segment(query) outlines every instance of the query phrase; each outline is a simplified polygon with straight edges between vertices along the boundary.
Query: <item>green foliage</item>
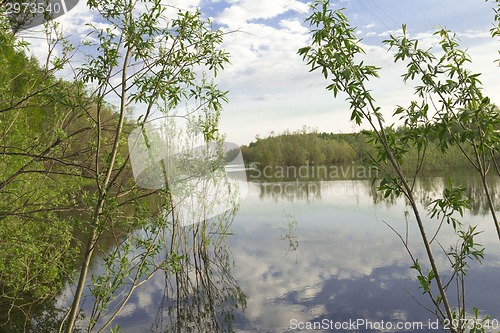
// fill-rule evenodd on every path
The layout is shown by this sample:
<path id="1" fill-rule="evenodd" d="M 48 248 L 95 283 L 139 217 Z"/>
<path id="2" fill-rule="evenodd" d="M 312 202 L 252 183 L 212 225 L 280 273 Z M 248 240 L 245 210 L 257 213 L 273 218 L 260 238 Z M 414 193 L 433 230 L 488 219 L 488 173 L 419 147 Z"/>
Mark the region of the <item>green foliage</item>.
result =
<path id="1" fill-rule="evenodd" d="M 3 219 L 0 228 L 2 239 L 0 243 L 0 286 L 2 293 L 0 300 L 0 324 L 5 325 L 15 318 L 18 312 L 35 315 L 38 311 L 37 307 L 41 307 L 59 293 L 63 286 L 69 270 L 75 265 L 74 258 L 77 253 L 72 243 L 73 238 L 71 225 L 68 220 L 58 218 L 52 214 L 52 218 L 48 221 L 42 221 L 51 216 L 41 213 L 39 220 L 10 217 Z"/>
<path id="2" fill-rule="evenodd" d="M 498 0 L 494 0 L 496 3 L 496 7 L 493 8 L 495 14 L 494 17 L 494 25 L 490 30 L 491 35 L 492 37 L 496 37 L 500 36 L 500 1 Z M 494 62 L 498 62 L 500 66 L 500 59 L 498 59 Z M 499 53 L 500 55 L 500 50 Z M 489 0 L 485 0 L 487 1 Z"/>
<path id="3" fill-rule="evenodd" d="M 10 31 L 8 21 L 1 17 L 0 46 L 0 147 L 0 232 L 5 236 L 0 243 L 0 278 L 3 295 L 1 301 L 2 325 L 15 309 L 25 313 L 28 323 L 34 306 L 49 300 L 59 292 L 64 282 L 71 282 L 75 263 L 80 261 L 77 254 L 82 254 L 81 276 L 65 329 L 73 332 L 88 269 L 94 250 L 102 247 L 103 235 L 112 234 L 116 242 L 109 255 L 105 257 L 105 274 L 93 276 L 90 280 L 95 303 L 89 321 L 93 326 L 112 301 L 127 301 L 130 296 L 117 300 L 121 288 L 129 283 L 135 288 L 158 269 L 168 269 L 168 264 L 158 264 L 152 261 L 165 246 L 158 241 L 172 207 L 169 193 L 139 189 L 133 180 L 127 148 L 127 137 L 136 122 L 140 127 L 154 110 L 160 110 L 167 116 L 174 116 L 171 110 L 192 101 L 200 133 L 208 140 L 219 140 L 218 125 L 222 104 L 227 101 L 226 92 L 220 90 L 204 73 L 217 74 L 228 61 L 228 54 L 220 48 L 223 34 L 202 18 L 199 12 L 178 12 L 173 19 L 165 16 L 165 8 L 160 1 L 144 1 L 147 10 L 140 14 L 130 1 L 115 0 L 110 2 L 89 1 L 88 5 L 99 13 L 107 24 L 105 28 L 94 27 L 90 35 L 98 44 L 87 42 L 79 46 L 79 51 L 89 56 L 73 81 L 57 79 L 56 73 L 70 63 L 74 69 L 71 57 L 75 49 L 62 34 L 56 22 L 45 25 L 49 54 L 43 65 L 25 55 L 26 44 L 18 42 Z M 141 121 L 129 121 L 126 117 L 135 103 L 145 108 Z M 120 104 L 114 107 L 105 101 L 112 93 L 119 97 Z M 137 228 L 141 228 L 149 237 L 126 237 Z M 110 79 L 121 77 L 120 85 Z M 180 257 L 170 263 L 173 269 Z M 160 211 L 162 218 L 152 218 Z M 109 250 L 109 243 L 102 251 Z"/>
<path id="4" fill-rule="evenodd" d="M 347 163 L 358 159 L 356 152 L 351 145 L 353 140 L 357 144 L 362 145 L 357 135 L 338 135 L 323 133 L 300 131 L 293 132 L 287 131 L 282 134 L 275 136 L 273 135 L 263 139 L 258 139 L 247 146 L 242 147 L 243 155 L 246 163 L 256 163 L 263 167 L 268 166 L 284 166 L 317 165 L 339 163 Z"/>
<path id="5" fill-rule="evenodd" d="M 298 52 L 311 68 L 311 71 L 320 70 L 326 80 L 332 78 L 326 89 L 333 92 L 335 98 L 340 91 L 348 92 L 347 98 L 351 109 L 351 119 L 359 125 L 366 115 L 362 109 L 375 101 L 369 91 L 359 84 L 367 80 L 371 77 L 378 77 L 378 67 L 366 65 L 362 62 L 356 63 L 355 56 L 364 52 L 355 33 L 357 28 L 350 25 L 342 9 L 335 11 L 331 9 L 328 1 L 317 1 L 312 5 L 313 13 L 306 20 L 312 28 L 312 45 L 301 48 Z M 380 117 L 379 109 L 374 109 L 375 116 Z"/>
<path id="6" fill-rule="evenodd" d="M 462 225 L 459 220 L 452 215 L 457 211 L 463 218 L 464 210 L 469 208 L 470 199 L 465 195 L 466 189 L 461 187 L 454 187 L 450 179 L 449 183 L 449 187 L 445 188 L 443 194 L 443 198 L 433 200 L 429 208 L 430 217 L 433 218 L 435 217 L 438 218 L 442 217 L 447 223 L 453 225 L 454 230 L 457 231 L 457 228 Z"/>
<path id="7" fill-rule="evenodd" d="M 487 96 L 483 95 L 479 73 L 473 73 L 465 66 L 472 61 L 466 51 L 459 48 L 459 42 L 455 35 L 450 30 L 440 29 L 434 34 L 440 38 L 439 44 L 443 54 L 439 59 L 429 51 L 418 48 L 418 41 L 408 38 L 404 25 L 402 36 L 393 36 L 388 40 L 384 41 L 391 49 L 396 48 L 395 61 L 406 61 L 408 70 L 403 76 L 404 81 L 410 80 L 419 80 L 420 84 L 416 86 L 415 93 L 422 101 L 412 102 L 411 107 L 406 109 L 398 107 L 395 114 L 403 114 L 407 124 L 410 119 L 416 134 L 421 132 L 423 137 L 432 138 L 443 152 L 449 151 L 451 147 L 458 149 L 460 153 L 481 176 L 490 211 L 499 238 L 500 240 L 500 222 L 497 217 L 487 179 L 488 174 L 493 167 L 499 177 L 500 173 L 497 161 L 500 136 L 497 131 L 500 126 L 500 113 L 498 107 L 492 104 Z M 427 111 L 434 107 L 432 115 Z M 424 149 L 422 159 L 426 155 Z"/>
<path id="8" fill-rule="evenodd" d="M 228 61 L 228 54 L 220 48 L 223 34 L 220 30 L 212 29 L 210 22 L 203 19 L 199 11 L 191 12 L 178 11 L 174 17 L 165 17 L 165 7 L 160 0 L 142 1 L 146 10 L 141 11 L 129 0 L 115 0 L 110 2 L 88 1 L 89 8 L 96 10 L 106 23 L 106 28 L 92 27 L 91 36 L 97 40 L 97 45 L 86 44 L 88 59 L 78 72 L 78 79 L 92 87 L 91 95 L 95 97 L 95 117 L 91 117 L 93 122 L 92 155 L 96 193 L 90 197 L 95 199 L 90 217 L 88 239 L 85 246 L 83 260 L 66 331 L 70 333 L 74 326 L 90 264 L 99 238 L 108 230 L 122 224 L 120 218 L 136 226 L 137 218 L 126 217 L 125 205 L 137 204 L 141 198 L 155 194 L 160 202 L 159 207 L 169 207 L 162 214 L 172 214 L 171 198 L 167 182 L 164 190 L 142 191 L 137 189 L 131 178 L 125 142 L 127 132 L 133 127 L 127 125 L 126 117 L 129 105 L 140 105 L 144 112 L 137 124 L 142 128 L 154 111 L 160 111 L 167 117 L 183 117 L 191 120 L 193 126 L 188 129 L 193 136 L 198 134 L 211 141 L 217 141 L 221 139 L 217 129 L 222 103 L 227 101 L 226 92 L 220 90 L 207 76 L 215 77 Z M 131 296 L 132 292 L 159 269 L 167 269 L 167 264 L 156 265 L 154 259 L 162 249 L 166 252 L 167 246 L 159 240 L 162 231 L 155 219 L 144 217 L 148 222 L 139 222 L 143 231 L 149 236 L 142 239 L 130 234 L 115 245 L 114 251 L 105 256 L 105 273 L 92 277 L 91 293 L 95 300 L 90 319 L 92 329 L 113 302 L 118 304 L 116 311 L 108 313 L 109 319 L 98 329 L 105 330 Z M 110 95 L 116 96 L 119 102 L 116 108 L 116 116 L 110 123 L 110 136 L 104 133 L 104 112 L 109 107 L 104 101 Z M 195 106 L 184 115 L 175 112 L 182 104 Z M 114 77 L 120 78 L 119 84 L 111 81 Z"/>
<path id="9" fill-rule="evenodd" d="M 77 83 L 66 82 L 55 78 L 51 72 L 40 66 L 34 58 L 28 58 L 24 52 L 24 44 L 17 42 L 8 30 L 0 31 L 0 60 L 2 67 L 0 74 L 0 147 L 2 154 L 0 162 L 0 232 L 2 239 L 0 243 L 0 277 L 2 292 L 0 299 L 2 316 L 0 324 L 4 324 L 15 311 L 22 311 L 29 315 L 35 311 L 34 307 L 50 300 L 61 290 L 64 282 L 74 267 L 77 250 L 74 246 L 73 237 L 75 221 L 65 213 L 75 208 L 81 182 L 72 175 L 81 176 L 78 169 L 69 156 L 74 153 L 70 138 L 78 137 L 71 130 L 75 124 L 70 125 L 76 114 L 71 107 L 72 103 L 78 101 L 79 97 L 73 93 L 79 88 Z"/>
<path id="10" fill-rule="evenodd" d="M 69 216 L 76 212 L 80 203 L 82 187 L 87 185 L 88 169 L 90 125 L 84 118 L 87 110 L 80 107 L 88 99 L 79 82 L 69 82 L 55 78 L 52 70 L 43 67 L 33 58 L 28 58 L 24 52 L 24 45 L 16 41 L 10 31 L 0 31 L 1 44 L 0 55 L 2 66 L 0 73 L 0 131 L 2 156 L 0 160 L 0 231 L 5 237 L 0 244 L 0 254 L 2 258 L 0 269 L 4 300 L 2 308 L 6 314 L 11 307 L 31 309 L 34 303 L 39 304 L 54 297 L 62 287 L 64 279 L 70 276 L 75 264 L 75 256 L 79 251 L 73 237 L 80 223 Z"/>

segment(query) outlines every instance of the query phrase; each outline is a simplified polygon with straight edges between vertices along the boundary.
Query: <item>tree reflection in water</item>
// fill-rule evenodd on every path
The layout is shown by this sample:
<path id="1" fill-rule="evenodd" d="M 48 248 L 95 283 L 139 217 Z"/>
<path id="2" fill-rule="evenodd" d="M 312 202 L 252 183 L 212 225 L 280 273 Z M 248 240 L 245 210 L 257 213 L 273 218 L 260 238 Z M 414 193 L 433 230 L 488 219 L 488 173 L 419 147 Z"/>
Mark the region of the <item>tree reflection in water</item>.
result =
<path id="1" fill-rule="evenodd" d="M 375 205 L 393 206 L 398 204 L 398 198 L 393 194 L 385 198 L 384 192 L 376 190 L 381 179 L 359 179 L 353 180 L 326 179 L 322 180 L 297 180 L 293 181 L 257 182 L 260 191 L 259 198 L 273 198 L 274 202 L 283 201 L 305 201 L 311 204 L 321 201 L 325 195 L 332 195 L 342 197 L 349 197 L 355 199 L 359 196 L 370 195 Z M 488 204 L 480 178 L 474 174 L 470 174 L 462 172 L 452 172 L 445 176 L 435 176 L 419 177 L 415 184 L 415 194 L 419 203 L 426 207 L 434 200 L 441 197 L 450 177 L 454 185 L 464 187 L 467 196 L 470 200 L 470 214 L 486 216 L 490 213 Z M 496 210 L 500 210 L 500 179 L 496 177 L 491 177 L 489 184 L 491 194 Z"/>
<path id="2" fill-rule="evenodd" d="M 441 176 L 431 177 L 419 177 L 415 184 L 415 191 L 416 197 L 421 204 L 426 208 L 434 199 L 442 197 L 444 190 L 447 186 L 448 179 L 451 179 L 453 184 L 465 188 L 465 193 L 470 200 L 469 207 L 469 212 L 474 216 L 479 215 L 484 216 L 490 214 L 486 195 L 480 178 L 473 174 L 463 174 L 451 174 L 446 177 Z M 369 192 L 372 197 L 375 204 L 379 204 L 384 203 L 388 206 L 397 205 L 397 198 L 393 195 L 386 198 L 383 192 L 377 190 L 376 186 L 372 186 Z M 492 200 L 496 210 L 500 210 L 500 179 L 497 177 L 491 177 L 489 184 Z"/>
<path id="3" fill-rule="evenodd" d="M 172 247 L 168 253 L 177 253 L 181 257 L 169 259 L 177 262 L 174 272 L 166 271 L 163 298 L 151 330 L 155 332 L 232 332 L 232 325 L 239 312 L 246 308 L 246 298 L 232 273 L 234 264 L 228 241 L 230 222 L 230 216 L 223 216 L 215 219 L 178 229 L 172 233 Z"/>

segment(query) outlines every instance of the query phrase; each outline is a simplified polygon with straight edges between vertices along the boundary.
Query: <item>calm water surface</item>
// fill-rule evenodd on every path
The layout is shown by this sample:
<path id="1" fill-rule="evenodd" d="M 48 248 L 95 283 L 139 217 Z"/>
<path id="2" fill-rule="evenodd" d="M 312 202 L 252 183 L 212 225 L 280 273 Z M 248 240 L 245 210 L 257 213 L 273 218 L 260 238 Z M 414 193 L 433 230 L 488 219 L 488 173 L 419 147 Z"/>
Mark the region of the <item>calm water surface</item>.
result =
<path id="1" fill-rule="evenodd" d="M 376 326 L 382 322 L 421 322 L 425 325 L 435 321 L 435 316 L 423 307 L 431 307 L 419 288 L 407 253 L 398 237 L 385 223 L 390 225 L 402 234 L 405 234 L 405 211 L 409 210 L 402 199 L 383 201 L 371 190 L 371 182 L 366 180 L 271 183 L 249 183 L 249 193 L 236 215 L 231 227 L 231 234 L 221 240 L 210 252 L 210 268 L 195 269 L 184 276 L 166 277 L 160 272 L 138 289 L 115 321 L 126 332 L 211 332 L 215 331 L 256 332 L 297 332 L 302 325 L 325 323 L 318 332 L 334 332 L 334 325 L 361 320 L 372 325 L 358 327 L 360 332 L 390 331 Z M 472 265 L 470 274 L 466 281 L 470 307 L 478 307 L 481 313 L 500 320 L 500 290 L 498 286 L 500 274 L 500 247 L 492 222 L 478 198 L 472 212 L 463 217 L 464 224 L 478 225 L 483 232 L 477 239 L 486 249 L 486 258 L 482 265 Z M 443 191 L 443 178 L 433 178 L 419 183 L 423 205 Z M 410 214 L 408 218 L 410 246 L 422 263 L 426 263 L 419 236 Z M 455 243 L 452 228 L 445 224 L 440 231 L 439 242 L 446 248 Z M 428 219 L 429 235 L 437 230 L 439 222 Z M 434 250 L 441 264 L 445 266 L 445 259 L 435 241 Z M 404 332 L 429 332 L 429 328 L 404 330 Z M 338 332 L 354 332 L 353 327 L 345 327 Z M 443 271 L 444 276 L 450 277 L 450 271 Z"/>

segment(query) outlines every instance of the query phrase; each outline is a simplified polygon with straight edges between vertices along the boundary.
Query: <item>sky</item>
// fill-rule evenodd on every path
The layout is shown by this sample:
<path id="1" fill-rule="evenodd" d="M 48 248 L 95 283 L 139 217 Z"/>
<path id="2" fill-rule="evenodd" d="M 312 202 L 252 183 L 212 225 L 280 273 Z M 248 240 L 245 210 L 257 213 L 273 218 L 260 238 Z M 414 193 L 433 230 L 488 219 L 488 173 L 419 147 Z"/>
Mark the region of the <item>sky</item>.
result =
<path id="1" fill-rule="evenodd" d="M 324 87 L 329 84 L 320 73 L 310 73 L 308 67 L 297 53 L 298 49 L 308 45 L 310 40 L 309 27 L 304 21 L 310 13 L 310 2 L 295 0 L 176 0 L 167 2 L 188 10 L 199 8 L 204 17 L 211 19 L 215 27 L 229 33 L 225 35 L 222 47 L 230 53 L 230 64 L 215 80 L 223 90 L 228 90 L 229 102 L 225 105 L 221 116 L 220 131 L 226 135 L 226 140 L 240 145 L 247 144 L 256 138 L 281 133 L 286 130 L 295 131 L 305 127 L 322 132 L 346 133 L 361 130 L 350 119 L 349 106 L 345 99 L 346 95 L 339 94 L 336 99 Z M 392 55 L 381 42 L 392 34 L 397 34 L 404 22 L 407 26 L 410 37 L 419 38 L 423 47 L 439 47 L 433 33 L 442 26 L 455 32 L 461 41 L 461 46 L 468 49 L 473 61 L 470 65 L 471 70 L 482 74 L 480 78 L 486 93 L 492 101 L 500 105 L 500 68 L 493 61 L 499 57 L 500 44 L 489 36 L 489 30 L 493 24 L 493 3 L 480 0 L 424 0 L 420 1 L 398 0 L 341 0 L 332 2 L 336 8 L 344 7 L 351 24 L 357 27 L 357 34 L 366 53 L 366 63 L 382 67 L 380 78 L 369 83 L 377 103 L 388 119 L 397 105 L 407 106 L 412 98 L 412 88 L 400 79 L 405 67 L 399 64 L 394 64 Z M 85 1 L 81 0 L 77 7 L 58 19 L 70 35 L 82 36 L 86 33 L 85 24 L 98 19 L 85 8 Z M 42 41 L 27 38 L 32 44 L 32 52 L 39 57 L 46 47 Z"/>

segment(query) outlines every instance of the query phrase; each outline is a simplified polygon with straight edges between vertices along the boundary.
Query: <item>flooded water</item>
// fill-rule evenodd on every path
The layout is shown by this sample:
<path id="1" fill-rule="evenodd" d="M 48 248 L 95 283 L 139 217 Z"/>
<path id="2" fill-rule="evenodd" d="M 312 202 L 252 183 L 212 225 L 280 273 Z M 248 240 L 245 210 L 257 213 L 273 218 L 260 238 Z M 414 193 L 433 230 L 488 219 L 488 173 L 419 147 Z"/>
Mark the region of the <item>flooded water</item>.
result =
<path id="1" fill-rule="evenodd" d="M 212 238 L 193 255 L 191 268 L 168 276 L 159 272 L 137 289 L 114 321 L 125 332 L 309 332 L 314 330 L 320 332 L 430 332 L 436 325 L 436 316 L 425 308 L 433 309 L 427 296 L 422 294 L 408 254 L 398 236 L 388 225 L 404 236 L 408 231 L 409 246 L 425 267 L 426 262 L 422 244 L 411 214 L 403 199 L 384 201 L 373 191 L 369 180 L 339 180 L 335 181 L 250 183 L 248 195 L 239 208 L 226 235 L 212 234 Z M 500 289 L 498 285 L 500 274 L 500 246 L 491 219 L 478 198 L 472 212 L 462 218 L 464 224 L 477 225 L 484 231 L 476 240 L 487 249 L 483 265 L 473 263 L 466 282 L 469 310 L 477 306 L 482 316 L 490 315 L 493 327 L 500 317 Z M 441 227 L 438 245 L 434 240 L 434 251 L 441 267 L 449 267 L 439 245 L 446 249 L 457 244 L 452 228 L 446 224 Z M 422 206 L 442 191 L 444 179 L 434 178 L 419 183 Z M 430 236 L 437 231 L 440 222 L 426 218 Z M 449 269 L 442 272 L 447 281 L 453 272 Z M 456 299 L 451 294 L 450 302 L 455 305 Z"/>

